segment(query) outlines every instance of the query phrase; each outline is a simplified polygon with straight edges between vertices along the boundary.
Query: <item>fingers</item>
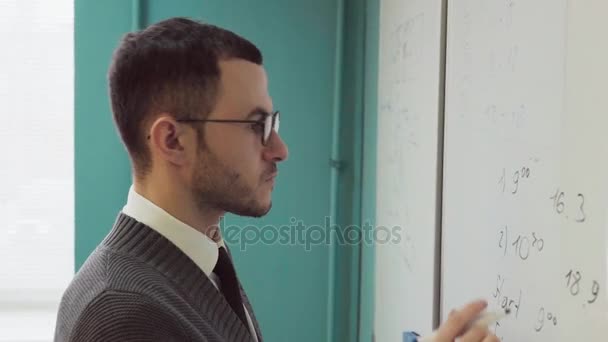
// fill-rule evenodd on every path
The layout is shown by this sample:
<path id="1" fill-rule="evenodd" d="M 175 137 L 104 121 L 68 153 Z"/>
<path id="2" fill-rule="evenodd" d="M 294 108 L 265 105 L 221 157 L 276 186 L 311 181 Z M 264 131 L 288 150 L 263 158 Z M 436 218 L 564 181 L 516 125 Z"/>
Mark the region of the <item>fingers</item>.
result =
<path id="1" fill-rule="evenodd" d="M 487 336 L 486 337 L 482 342 L 500 342 L 499 338 L 495 335 L 493 334 L 491 334 Z"/>
<path id="2" fill-rule="evenodd" d="M 451 312 L 447 320 L 437 331 L 437 337 L 438 341 L 453 341 L 456 337 L 461 335 L 466 325 L 470 322 L 487 307 L 487 302 L 480 300 L 471 303 L 467 305 L 460 310 L 455 310 Z"/>
<path id="3" fill-rule="evenodd" d="M 486 327 L 478 326 L 474 326 L 466 332 L 459 341 L 466 342 L 480 342 L 485 341 L 486 336 L 487 337 L 491 335 Z"/>
<path id="4" fill-rule="evenodd" d="M 482 300 L 478 300 L 467 305 L 460 310 L 460 318 L 464 321 L 462 324 L 462 328 L 471 321 L 484 310 L 487 306 L 487 302 Z"/>
<path id="5" fill-rule="evenodd" d="M 469 342 L 500 342 L 498 338 L 493 334 L 489 332 L 488 328 L 481 326 L 474 326 L 466 332 L 461 338 L 456 341 Z"/>

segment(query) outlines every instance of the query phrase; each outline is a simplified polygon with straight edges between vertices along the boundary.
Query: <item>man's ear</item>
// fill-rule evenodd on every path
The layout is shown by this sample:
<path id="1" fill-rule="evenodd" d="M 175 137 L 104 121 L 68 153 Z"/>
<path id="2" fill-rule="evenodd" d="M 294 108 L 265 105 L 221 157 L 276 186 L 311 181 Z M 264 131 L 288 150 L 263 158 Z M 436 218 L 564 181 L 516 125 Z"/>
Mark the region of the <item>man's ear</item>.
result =
<path id="1" fill-rule="evenodd" d="M 187 163 L 188 159 L 188 136 L 188 130 L 186 126 L 179 123 L 172 117 L 165 114 L 158 117 L 151 125 L 149 131 L 149 146 L 152 154 L 172 164 L 181 165 Z"/>

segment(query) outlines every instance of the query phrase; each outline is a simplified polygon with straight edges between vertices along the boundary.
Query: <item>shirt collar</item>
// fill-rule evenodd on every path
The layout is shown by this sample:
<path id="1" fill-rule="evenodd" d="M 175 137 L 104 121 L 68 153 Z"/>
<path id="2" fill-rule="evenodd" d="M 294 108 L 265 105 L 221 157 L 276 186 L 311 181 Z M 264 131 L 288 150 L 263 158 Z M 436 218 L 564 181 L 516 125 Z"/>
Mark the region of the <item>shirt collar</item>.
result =
<path id="1" fill-rule="evenodd" d="M 209 277 L 214 269 L 218 259 L 218 248 L 224 246 L 223 238 L 217 243 L 206 235 L 198 231 L 194 228 L 176 218 L 146 198 L 136 192 L 132 185 L 129 190 L 127 202 L 123 209 L 123 213 L 146 225 L 160 234 L 169 240 L 185 254 Z"/>

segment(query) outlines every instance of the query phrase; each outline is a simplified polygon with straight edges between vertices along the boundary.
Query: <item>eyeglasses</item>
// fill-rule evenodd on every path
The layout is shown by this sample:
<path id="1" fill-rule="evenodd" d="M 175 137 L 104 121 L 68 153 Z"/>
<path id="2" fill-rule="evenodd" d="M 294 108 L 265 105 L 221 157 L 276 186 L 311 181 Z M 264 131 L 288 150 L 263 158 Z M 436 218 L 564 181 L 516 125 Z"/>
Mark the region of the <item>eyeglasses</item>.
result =
<path id="1" fill-rule="evenodd" d="M 275 111 L 275 112 L 267 114 L 264 119 L 258 120 L 241 120 L 219 119 L 179 119 L 175 121 L 186 123 L 206 122 L 221 123 L 249 123 L 253 124 L 252 129 L 257 132 L 262 133 L 261 137 L 262 139 L 262 144 L 266 146 L 273 130 L 278 133 L 279 129 L 280 117 L 280 111 Z"/>

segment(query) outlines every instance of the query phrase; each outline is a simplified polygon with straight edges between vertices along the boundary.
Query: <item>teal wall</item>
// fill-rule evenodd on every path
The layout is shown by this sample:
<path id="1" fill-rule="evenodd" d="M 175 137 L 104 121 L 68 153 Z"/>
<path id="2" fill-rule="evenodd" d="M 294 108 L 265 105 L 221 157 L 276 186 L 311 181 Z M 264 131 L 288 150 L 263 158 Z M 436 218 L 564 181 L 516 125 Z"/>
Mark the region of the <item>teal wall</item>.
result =
<path id="1" fill-rule="evenodd" d="M 128 157 L 114 128 L 110 112 L 106 75 L 112 53 L 121 36 L 131 28 L 131 2 L 119 0 L 107 1 L 75 1 L 75 224 L 76 268 L 80 267 L 85 259 L 108 231 L 125 201 L 128 188 L 131 184 Z"/>
<path id="2" fill-rule="evenodd" d="M 378 64 L 379 38 L 379 20 L 380 0 L 366 0 L 365 5 L 365 18 L 364 69 L 363 140 L 362 178 L 361 189 L 362 198 L 361 215 L 361 220 L 375 226 L 376 214 L 376 191 L 377 125 Z M 360 300 L 359 304 L 360 312 L 358 328 L 358 342 L 365 342 L 373 341 L 375 281 L 375 249 L 373 244 L 361 244 L 360 281 Z"/>
<path id="3" fill-rule="evenodd" d="M 281 134 L 290 148 L 290 159 L 282 164 L 273 197 L 273 209 L 265 218 L 255 219 L 227 216 L 223 225 L 279 226 L 292 224 L 292 218 L 305 224 L 325 227 L 326 218 L 343 228 L 373 217 L 375 202 L 373 195 L 375 168 L 375 124 L 368 122 L 372 116 L 375 121 L 375 107 L 363 99 L 370 94 L 366 81 L 373 71 L 365 65 L 369 54 L 366 48 L 369 18 L 364 9 L 370 6 L 365 0 L 251 1 L 244 0 L 216 1 L 191 0 L 173 1 L 165 0 L 135 1 L 115 0 L 97 1 L 75 0 L 76 85 L 75 119 L 76 176 L 76 268 L 80 267 L 89 254 L 109 230 L 124 202 L 131 180 L 128 160 L 112 122 L 107 91 L 106 74 L 112 52 L 125 32 L 173 16 L 186 16 L 206 21 L 233 30 L 254 42 L 263 52 L 275 107 L 282 112 Z M 333 239 L 331 244 L 318 245 L 307 251 L 304 246 L 256 243 L 242 252 L 236 244 L 231 248 L 240 277 L 249 294 L 266 341 L 369 341 L 373 308 L 370 278 L 373 274 L 373 246 L 339 244 Z"/>

